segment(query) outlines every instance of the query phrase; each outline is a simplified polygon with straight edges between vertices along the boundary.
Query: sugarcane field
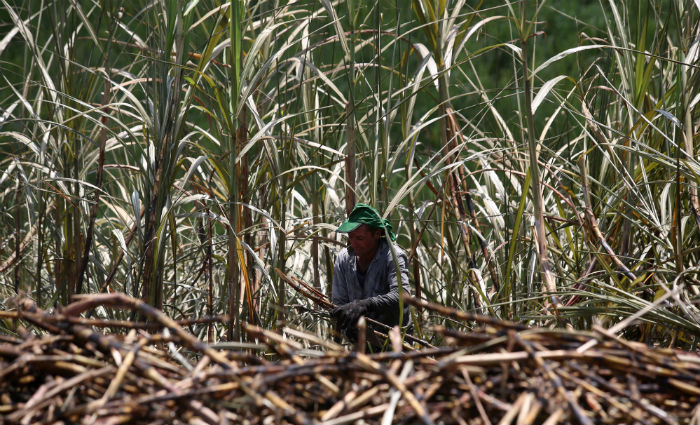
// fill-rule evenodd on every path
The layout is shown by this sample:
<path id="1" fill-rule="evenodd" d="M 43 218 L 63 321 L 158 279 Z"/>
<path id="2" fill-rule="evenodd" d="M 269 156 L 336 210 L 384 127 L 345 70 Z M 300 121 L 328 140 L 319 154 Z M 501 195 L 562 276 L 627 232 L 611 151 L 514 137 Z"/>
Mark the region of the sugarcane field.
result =
<path id="1" fill-rule="evenodd" d="M 0 424 L 485 425 L 700 425 L 700 0 L 416 0 L 379 2 L 364 0 L 0 0 Z"/>

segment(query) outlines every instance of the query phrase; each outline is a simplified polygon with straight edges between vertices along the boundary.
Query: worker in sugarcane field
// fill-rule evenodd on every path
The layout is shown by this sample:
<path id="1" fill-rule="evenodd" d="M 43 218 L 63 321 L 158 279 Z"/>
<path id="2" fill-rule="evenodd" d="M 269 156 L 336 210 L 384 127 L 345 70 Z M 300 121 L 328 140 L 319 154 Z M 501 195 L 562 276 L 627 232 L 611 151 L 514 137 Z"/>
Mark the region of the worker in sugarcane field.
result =
<path id="1" fill-rule="evenodd" d="M 394 327 L 402 319 L 402 327 L 409 324 L 409 311 L 407 306 L 400 310 L 400 290 L 410 293 L 409 279 L 407 266 L 408 258 L 406 254 L 395 242 L 396 237 L 389 222 L 381 217 L 376 208 L 358 202 L 348 217 L 338 228 L 337 232 L 348 234 L 349 245 L 341 250 L 335 261 L 332 285 L 332 301 L 338 307 L 330 312 L 336 323 L 337 329 L 352 341 L 357 339 L 357 321 L 363 316 Z"/>

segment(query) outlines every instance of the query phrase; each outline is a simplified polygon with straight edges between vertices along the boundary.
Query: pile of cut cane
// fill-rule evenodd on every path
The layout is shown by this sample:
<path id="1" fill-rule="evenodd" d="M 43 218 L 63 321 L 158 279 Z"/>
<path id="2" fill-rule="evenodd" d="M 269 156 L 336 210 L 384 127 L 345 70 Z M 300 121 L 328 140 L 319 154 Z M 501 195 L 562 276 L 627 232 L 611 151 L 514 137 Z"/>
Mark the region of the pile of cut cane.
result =
<path id="1" fill-rule="evenodd" d="M 28 300 L 19 303 L 17 311 L 1 312 L 1 316 L 17 328 L 15 336 L 0 336 L 0 423 L 165 424 L 347 424 L 351 423 L 500 424 L 700 424 L 700 355 L 652 347 L 622 340 L 602 328 L 587 332 L 527 328 L 515 323 L 461 313 L 408 297 L 406 302 L 478 327 L 469 333 L 439 326 L 432 329 L 446 343 L 438 347 L 407 343 L 396 330 L 387 332 L 395 350 L 370 355 L 352 350 L 303 330 L 285 328 L 276 332 L 249 325 L 243 326 L 248 338 L 264 351 L 247 348 L 221 350 L 196 338 L 178 322 L 138 300 L 121 294 L 86 295 L 53 315 L 40 310 Z M 130 309 L 148 320 L 142 325 L 80 317 L 98 307 L 105 309 Z"/>

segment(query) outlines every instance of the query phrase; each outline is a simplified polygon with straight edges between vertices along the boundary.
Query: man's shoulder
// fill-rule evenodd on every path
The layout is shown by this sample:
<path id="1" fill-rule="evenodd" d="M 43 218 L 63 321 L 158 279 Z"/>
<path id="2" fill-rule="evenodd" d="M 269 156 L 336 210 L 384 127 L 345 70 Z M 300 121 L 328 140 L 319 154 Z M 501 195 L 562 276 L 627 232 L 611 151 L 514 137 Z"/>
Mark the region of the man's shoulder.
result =
<path id="1" fill-rule="evenodd" d="M 338 253 L 336 257 L 336 262 L 345 262 L 350 260 L 352 256 L 350 252 L 350 248 L 348 247 L 343 247 Z"/>
<path id="2" fill-rule="evenodd" d="M 393 257 L 389 243 L 389 241 L 383 239 L 380 244 L 380 248 L 379 252 L 389 260 L 393 260 Z M 398 256 L 408 257 L 406 253 L 397 243 L 392 241 L 391 243 L 395 249 L 397 257 Z"/>

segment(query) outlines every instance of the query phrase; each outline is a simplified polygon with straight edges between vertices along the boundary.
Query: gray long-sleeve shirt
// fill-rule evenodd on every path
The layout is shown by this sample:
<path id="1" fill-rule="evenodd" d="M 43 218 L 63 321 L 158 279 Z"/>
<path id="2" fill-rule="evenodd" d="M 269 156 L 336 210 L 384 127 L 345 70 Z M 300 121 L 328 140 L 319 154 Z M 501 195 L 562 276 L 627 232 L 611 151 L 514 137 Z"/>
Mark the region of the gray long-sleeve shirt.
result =
<path id="1" fill-rule="evenodd" d="M 363 284 L 358 280 L 357 267 L 357 257 L 351 247 L 344 248 L 338 255 L 335 262 L 332 287 L 332 302 L 339 306 L 356 300 L 370 298 L 372 301 L 373 309 L 376 313 L 372 318 L 390 325 L 398 323 L 399 294 L 398 290 L 399 284 L 392 254 L 389 244 L 385 239 L 381 239 L 378 249 L 367 270 Z M 410 294 L 410 286 L 407 266 L 408 258 L 406 254 L 398 245 L 394 244 L 397 256 L 401 278 L 402 289 Z M 408 323 L 409 315 L 408 306 L 404 306 L 403 322 L 404 326 Z"/>

